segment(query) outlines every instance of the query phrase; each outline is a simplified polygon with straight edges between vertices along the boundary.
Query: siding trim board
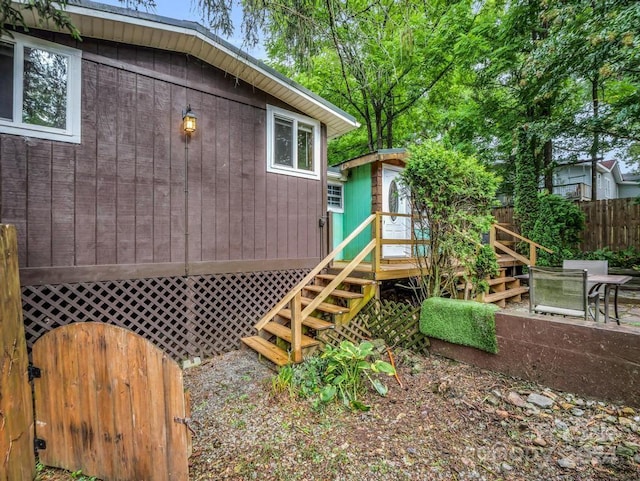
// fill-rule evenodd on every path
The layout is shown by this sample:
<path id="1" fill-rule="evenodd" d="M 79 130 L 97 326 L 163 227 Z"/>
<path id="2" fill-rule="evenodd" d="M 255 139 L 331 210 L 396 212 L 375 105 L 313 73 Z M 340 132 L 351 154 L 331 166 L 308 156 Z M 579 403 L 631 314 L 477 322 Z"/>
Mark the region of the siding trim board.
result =
<path id="1" fill-rule="evenodd" d="M 22 286 L 54 285 L 62 283 L 95 282 L 148 278 L 184 276 L 189 275 L 207 275 L 258 272 L 280 270 L 310 269 L 318 264 L 320 258 L 304 258 L 300 259 L 244 260 L 205 262 L 190 262 L 185 270 L 185 263 L 176 262 L 145 264 L 111 265 L 67 267 L 31 268 L 20 268 L 20 281 Z"/>

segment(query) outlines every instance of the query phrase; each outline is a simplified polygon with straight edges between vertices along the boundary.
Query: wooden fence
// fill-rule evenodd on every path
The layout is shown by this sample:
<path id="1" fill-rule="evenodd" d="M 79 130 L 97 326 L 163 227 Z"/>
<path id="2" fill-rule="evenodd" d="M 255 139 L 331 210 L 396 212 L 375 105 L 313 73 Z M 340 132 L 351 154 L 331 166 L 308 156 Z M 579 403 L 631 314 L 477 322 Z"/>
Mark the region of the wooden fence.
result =
<path id="1" fill-rule="evenodd" d="M 634 198 L 619 199 L 579 202 L 578 205 L 586 215 L 586 226 L 583 236 L 583 240 L 580 247 L 584 251 L 592 251 L 606 247 L 612 250 L 620 250 L 630 247 L 640 247 L 640 204 L 636 204 Z M 493 214 L 499 223 L 513 224 L 513 207 L 503 207 L 494 210 Z"/>

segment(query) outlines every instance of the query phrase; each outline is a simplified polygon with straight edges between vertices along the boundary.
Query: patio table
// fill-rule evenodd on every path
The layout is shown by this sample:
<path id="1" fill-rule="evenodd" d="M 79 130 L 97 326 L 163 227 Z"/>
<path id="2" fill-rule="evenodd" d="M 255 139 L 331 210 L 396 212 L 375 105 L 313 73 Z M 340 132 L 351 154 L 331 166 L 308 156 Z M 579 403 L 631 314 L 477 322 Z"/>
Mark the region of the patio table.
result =
<path id="1" fill-rule="evenodd" d="M 614 307 L 615 319 L 619 325 L 620 323 L 618 311 L 618 291 L 620 286 L 630 281 L 633 277 L 625 275 L 611 275 L 597 274 L 587 276 L 588 283 L 594 283 L 590 290 L 590 293 L 596 292 L 603 284 L 605 289 L 604 294 L 604 322 L 606 323 L 609 318 L 609 305 L 611 288 L 614 287 Z"/>

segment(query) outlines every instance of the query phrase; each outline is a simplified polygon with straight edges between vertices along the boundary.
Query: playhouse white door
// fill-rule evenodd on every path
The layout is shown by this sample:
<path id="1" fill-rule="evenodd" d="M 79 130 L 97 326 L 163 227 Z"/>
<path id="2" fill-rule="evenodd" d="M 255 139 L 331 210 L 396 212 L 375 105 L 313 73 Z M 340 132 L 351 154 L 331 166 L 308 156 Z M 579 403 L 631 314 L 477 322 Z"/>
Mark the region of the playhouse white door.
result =
<path id="1" fill-rule="evenodd" d="M 382 206 L 384 213 L 401 214 L 410 214 L 410 209 L 409 200 L 402 185 L 401 174 L 402 168 L 383 167 L 382 172 Z M 411 238 L 411 218 L 406 216 L 384 215 L 382 218 L 382 237 L 385 239 L 400 239 L 407 240 Z M 384 245 L 382 251 L 382 257 L 386 258 L 403 257 L 410 257 L 411 251 L 410 245 L 402 244 L 392 244 L 388 245 Z"/>

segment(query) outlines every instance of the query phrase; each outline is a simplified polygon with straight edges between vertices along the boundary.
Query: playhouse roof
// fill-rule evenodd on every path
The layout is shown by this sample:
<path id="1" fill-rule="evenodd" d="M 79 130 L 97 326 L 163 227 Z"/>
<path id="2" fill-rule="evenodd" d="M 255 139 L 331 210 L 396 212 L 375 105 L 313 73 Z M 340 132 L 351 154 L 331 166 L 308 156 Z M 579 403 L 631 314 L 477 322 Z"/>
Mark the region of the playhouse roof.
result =
<path id="1" fill-rule="evenodd" d="M 407 150 L 403 148 L 399 148 L 395 149 L 383 149 L 373 152 L 335 164 L 342 171 L 348 170 L 359 166 L 381 161 L 394 160 L 398 160 L 406 163 L 408 156 Z"/>
<path id="2" fill-rule="evenodd" d="M 65 10 L 82 36 L 183 53 L 191 55 L 232 75 L 296 108 L 305 114 L 318 120 L 327 125 L 327 134 L 329 138 L 339 136 L 360 126 L 354 117 L 258 60 L 214 34 L 197 22 L 185 21 L 85 0 L 72 0 Z M 28 27 L 54 30 L 45 23 L 41 26 L 35 11 L 23 10 L 22 14 Z M 19 2 L 13 2 L 19 8 Z"/>

